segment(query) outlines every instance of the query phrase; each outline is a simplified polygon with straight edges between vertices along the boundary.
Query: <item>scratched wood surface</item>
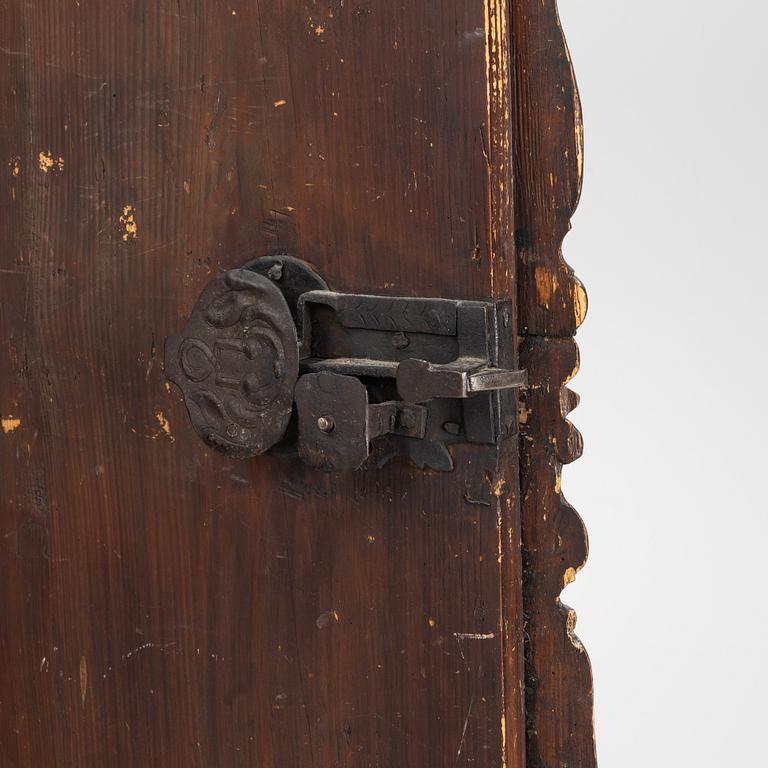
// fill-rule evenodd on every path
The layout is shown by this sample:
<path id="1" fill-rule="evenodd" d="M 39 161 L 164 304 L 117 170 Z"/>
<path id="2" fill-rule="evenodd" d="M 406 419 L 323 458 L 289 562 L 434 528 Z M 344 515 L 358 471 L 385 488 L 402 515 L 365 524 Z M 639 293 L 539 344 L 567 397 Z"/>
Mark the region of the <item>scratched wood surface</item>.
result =
<path id="1" fill-rule="evenodd" d="M 314 263 L 335 290 L 470 298 L 515 294 L 512 177 L 512 20 L 502 0 L 441 0 L 437 2 L 207 0 L 10 0 L 0 5 L 0 134 L 2 245 L 0 268 L 0 478 L 0 763 L 5 766 L 261 766 L 522 767 L 525 757 L 518 446 L 457 448 L 457 472 L 430 475 L 397 461 L 380 472 L 326 476 L 274 457 L 239 463 L 209 452 L 193 433 L 178 394 L 166 388 L 161 363 L 163 338 L 179 329 L 209 276 L 279 247 Z"/>

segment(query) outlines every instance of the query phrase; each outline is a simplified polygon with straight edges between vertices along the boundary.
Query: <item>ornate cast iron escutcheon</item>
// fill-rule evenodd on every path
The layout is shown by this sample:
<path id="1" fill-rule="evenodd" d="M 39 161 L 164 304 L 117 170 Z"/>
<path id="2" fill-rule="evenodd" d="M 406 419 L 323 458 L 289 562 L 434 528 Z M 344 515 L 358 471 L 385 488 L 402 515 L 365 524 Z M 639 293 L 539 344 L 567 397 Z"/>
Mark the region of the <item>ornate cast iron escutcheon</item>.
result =
<path id="1" fill-rule="evenodd" d="M 251 271 L 237 268 L 213 279 L 205 288 L 182 332 L 166 341 L 166 376 L 181 388 L 193 426 L 201 437 L 215 448 L 235 457 L 248 457 L 263 453 L 283 437 L 292 414 L 294 388 L 298 377 L 298 349 L 296 331 L 286 299 L 272 281 Z"/>
<path id="2" fill-rule="evenodd" d="M 339 471 L 380 465 L 397 454 L 410 457 L 418 466 L 450 471 L 453 465 L 447 445 L 462 442 L 494 444 L 517 430 L 513 390 L 526 382 L 525 372 L 507 368 L 513 357 L 509 303 L 332 293 L 308 264 L 287 255 L 265 256 L 214 278 L 202 293 L 183 331 L 167 340 L 165 356 L 166 376 L 181 388 L 193 425 L 200 437 L 217 450 L 234 457 L 250 457 L 269 451 L 297 455 L 316 469 Z"/>

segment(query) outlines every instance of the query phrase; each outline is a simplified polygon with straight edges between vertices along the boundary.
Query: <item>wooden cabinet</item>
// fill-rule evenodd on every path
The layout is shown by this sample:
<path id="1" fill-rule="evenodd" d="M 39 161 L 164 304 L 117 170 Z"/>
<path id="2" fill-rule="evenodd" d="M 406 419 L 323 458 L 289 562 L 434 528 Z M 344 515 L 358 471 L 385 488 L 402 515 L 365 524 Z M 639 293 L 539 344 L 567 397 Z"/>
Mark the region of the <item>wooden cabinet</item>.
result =
<path id="1" fill-rule="evenodd" d="M 213 766 L 434 768 L 448 766 L 587 768 L 594 764 L 589 663 L 558 595 L 587 558 L 582 522 L 560 494 L 560 468 L 580 454 L 580 436 L 565 418 L 577 399 L 565 386 L 579 364 L 573 336 L 585 313 L 585 293 L 559 253 L 579 193 L 582 153 L 578 97 L 553 0 L 444 0 L 440 3 L 370 0 L 74 2 L 12 1 L 0 7 L 0 157 L 3 161 L 0 344 L 0 524 L 0 763 L 9 766 Z M 515 365 L 528 370 L 529 382 L 518 397 L 519 431 L 495 444 L 462 443 L 452 447 L 453 471 L 428 471 L 401 457 L 375 469 L 328 473 L 273 454 L 241 461 L 218 453 L 195 436 L 179 391 L 167 382 L 162 365 L 165 338 L 180 331 L 203 287 L 222 271 L 279 252 L 310 263 L 336 292 L 513 302 L 509 327 Z"/>

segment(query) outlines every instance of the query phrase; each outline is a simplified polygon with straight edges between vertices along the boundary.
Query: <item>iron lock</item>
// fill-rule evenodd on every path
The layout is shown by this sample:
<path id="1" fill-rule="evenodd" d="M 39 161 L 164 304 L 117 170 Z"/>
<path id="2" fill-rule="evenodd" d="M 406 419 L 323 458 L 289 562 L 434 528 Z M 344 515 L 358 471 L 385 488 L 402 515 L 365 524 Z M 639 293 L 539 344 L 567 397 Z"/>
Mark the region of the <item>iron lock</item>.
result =
<path id="1" fill-rule="evenodd" d="M 262 257 L 215 277 L 205 288 L 182 332 L 166 340 L 165 375 L 181 389 L 194 428 L 205 442 L 229 456 L 246 458 L 267 452 L 298 457 L 317 470 L 338 471 L 379 466 L 394 456 L 405 455 L 419 466 L 449 471 L 454 467 L 448 445 L 464 442 L 494 445 L 517 430 L 515 389 L 526 383 L 526 371 L 515 370 L 510 302 L 379 296 L 331 292 L 323 279 L 305 262 L 284 254 Z"/>

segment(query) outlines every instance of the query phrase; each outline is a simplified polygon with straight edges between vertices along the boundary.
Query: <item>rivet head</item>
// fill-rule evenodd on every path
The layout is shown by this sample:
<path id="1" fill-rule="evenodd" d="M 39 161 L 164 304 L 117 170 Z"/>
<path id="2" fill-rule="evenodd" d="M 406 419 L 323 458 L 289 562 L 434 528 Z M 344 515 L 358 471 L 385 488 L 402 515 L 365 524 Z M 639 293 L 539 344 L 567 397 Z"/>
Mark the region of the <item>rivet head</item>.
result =
<path id="1" fill-rule="evenodd" d="M 323 415 L 318 418 L 317 422 L 317 426 L 320 431 L 326 433 L 330 433 L 334 429 L 335 425 L 333 418 L 329 415 Z"/>
<path id="2" fill-rule="evenodd" d="M 410 341 L 404 332 L 396 332 L 391 339 L 393 347 L 398 350 L 406 349 L 409 345 Z"/>

